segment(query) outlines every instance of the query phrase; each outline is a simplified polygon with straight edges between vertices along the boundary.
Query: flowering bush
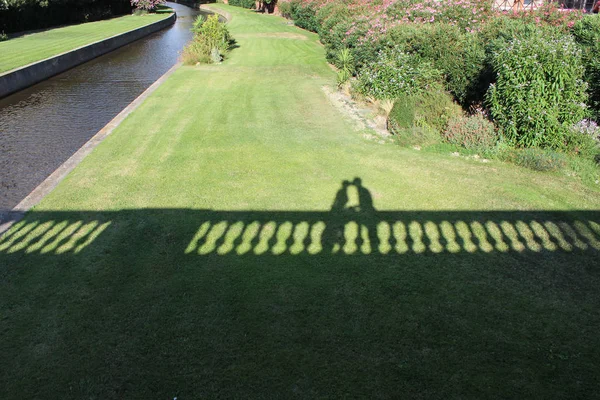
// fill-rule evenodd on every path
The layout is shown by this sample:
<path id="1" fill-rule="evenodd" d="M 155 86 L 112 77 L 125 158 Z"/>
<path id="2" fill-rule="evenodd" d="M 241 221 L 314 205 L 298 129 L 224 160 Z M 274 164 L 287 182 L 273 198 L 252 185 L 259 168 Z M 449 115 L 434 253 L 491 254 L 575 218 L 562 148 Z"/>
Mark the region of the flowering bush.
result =
<path id="1" fill-rule="evenodd" d="M 596 160 L 600 154 L 600 130 L 598 126 L 594 121 L 588 120 L 583 120 L 572 126 L 565 136 L 565 144 L 564 149 L 568 152 L 592 160 Z"/>
<path id="2" fill-rule="evenodd" d="M 572 129 L 574 132 L 580 135 L 584 135 L 590 137 L 600 144 L 600 128 L 596 122 L 588 119 L 584 119 L 573 126 Z"/>
<path id="3" fill-rule="evenodd" d="M 587 117 L 591 108 L 595 119 L 600 120 L 600 64 L 597 54 L 600 50 L 600 18 L 584 17 L 584 12 L 558 9 L 558 2 L 546 2 L 540 7 L 524 11 L 503 11 L 493 8 L 493 2 L 488 0 L 279 0 L 280 9 L 299 26 L 317 32 L 331 62 L 338 63 L 337 56 L 343 48 L 350 53 L 353 65 L 346 69 L 340 81 L 345 81 L 352 70 L 357 78 L 352 88 L 364 95 L 379 99 L 394 99 L 418 95 L 443 86 L 466 110 L 474 105 L 484 107 L 508 145 L 520 147 L 547 147 L 581 155 L 590 153 L 589 136 L 574 133 L 573 124 Z M 481 116 L 455 118 L 448 134 L 453 137 L 461 136 L 461 145 L 480 146 L 479 139 L 489 144 L 497 139 L 493 123 Z M 589 98 L 585 88 L 589 86 Z"/>
<path id="4" fill-rule="evenodd" d="M 165 0 L 131 0 L 131 5 L 137 9 L 145 10 L 147 11 L 151 11 L 155 10 L 158 5 L 164 4 Z"/>

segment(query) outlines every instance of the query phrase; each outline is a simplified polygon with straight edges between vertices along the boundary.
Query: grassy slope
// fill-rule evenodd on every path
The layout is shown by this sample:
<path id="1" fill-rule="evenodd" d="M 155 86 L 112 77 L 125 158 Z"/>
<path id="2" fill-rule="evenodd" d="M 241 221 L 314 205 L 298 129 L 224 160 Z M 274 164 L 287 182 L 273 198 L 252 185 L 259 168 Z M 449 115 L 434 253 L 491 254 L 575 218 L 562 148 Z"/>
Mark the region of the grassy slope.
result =
<path id="1" fill-rule="evenodd" d="M 570 179 L 496 163 L 486 164 L 368 142 L 332 107 L 320 87 L 335 81 L 315 36 L 285 25 L 283 20 L 221 5 L 234 16 L 229 26 L 240 46 L 222 66 L 181 67 L 47 198 L 0 242 L 0 397 L 7 399 L 51 396 L 66 398 L 310 398 L 321 397 L 438 398 L 589 398 L 598 394 L 600 301 L 598 264 L 600 195 Z M 357 254 L 350 227 L 347 247 L 335 254 L 317 250 L 297 239 L 311 234 L 305 224 L 324 220 L 342 180 L 361 177 L 378 210 L 395 210 L 395 216 L 411 227 L 402 254 Z M 587 250 L 567 252 L 559 234 L 552 240 L 542 228 L 536 238 L 519 220 L 534 228 L 547 219 L 555 219 L 566 237 L 573 220 L 590 221 Z M 195 233 L 212 223 L 208 239 L 191 246 Z M 504 237 L 495 237 L 493 226 L 506 226 Z M 539 215 L 524 210 L 568 210 Z M 250 226 L 265 223 L 257 237 Z M 218 232 L 227 223 L 232 225 L 227 236 Z M 483 224 L 488 227 L 487 239 L 478 229 Z M 441 243 L 448 251 L 432 250 Z M 436 244 L 435 234 L 446 237 Z"/>
<path id="2" fill-rule="evenodd" d="M 0 43 L 0 73 L 4 72 L 42 60 L 74 49 L 104 39 L 141 27 L 168 17 L 168 14 L 151 14 L 140 16 L 129 15 L 101 21 L 86 23 L 48 30 L 42 32 L 30 34 Z"/>

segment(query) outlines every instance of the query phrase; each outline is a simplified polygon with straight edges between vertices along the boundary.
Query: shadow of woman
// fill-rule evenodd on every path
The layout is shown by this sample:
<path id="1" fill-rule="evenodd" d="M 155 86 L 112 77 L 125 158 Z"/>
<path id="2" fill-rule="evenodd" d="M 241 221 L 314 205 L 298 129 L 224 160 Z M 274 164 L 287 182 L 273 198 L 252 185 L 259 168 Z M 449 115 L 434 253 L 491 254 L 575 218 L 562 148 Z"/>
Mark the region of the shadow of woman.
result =
<path id="1" fill-rule="evenodd" d="M 376 211 L 373 204 L 373 199 L 368 189 L 362 185 L 362 180 L 357 177 L 351 182 L 344 180 L 336 194 L 327 219 L 325 229 L 321 238 L 323 251 L 332 254 L 342 251 L 346 244 L 345 229 L 346 224 L 352 221 L 356 221 L 358 228 L 357 240 L 356 244 L 361 251 L 366 254 L 371 253 L 378 250 L 379 244 L 375 215 Z M 353 207 L 349 207 L 349 201 L 348 190 L 351 185 L 356 187 L 358 194 L 358 205 Z M 366 241 L 362 236 L 367 236 L 370 247 L 370 251 L 364 247 Z"/>

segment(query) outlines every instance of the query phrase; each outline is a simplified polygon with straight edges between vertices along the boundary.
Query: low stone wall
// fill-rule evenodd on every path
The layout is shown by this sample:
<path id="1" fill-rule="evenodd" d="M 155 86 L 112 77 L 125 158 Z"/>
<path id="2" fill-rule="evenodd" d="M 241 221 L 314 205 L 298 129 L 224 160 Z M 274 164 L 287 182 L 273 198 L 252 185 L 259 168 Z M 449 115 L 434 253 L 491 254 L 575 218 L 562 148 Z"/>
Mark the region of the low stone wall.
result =
<path id="1" fill-rule="evenodd" d="M 100 56 L 164 28 L 173 24 L 176 19 L 176 14 L 172 13 L 169 17 L 151 24 L 105 39 L 41 61 L 16 69 L 0 75 L 0 98 L 35 84 L 90 60 Z"/>

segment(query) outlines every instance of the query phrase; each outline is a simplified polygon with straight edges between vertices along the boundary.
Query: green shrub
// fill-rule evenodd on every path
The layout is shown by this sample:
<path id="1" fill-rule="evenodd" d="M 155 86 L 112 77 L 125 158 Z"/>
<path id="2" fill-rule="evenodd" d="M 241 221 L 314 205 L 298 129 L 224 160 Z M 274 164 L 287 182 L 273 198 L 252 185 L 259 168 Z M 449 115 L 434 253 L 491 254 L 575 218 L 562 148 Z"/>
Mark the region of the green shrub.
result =
<path id="1" fill-rule="evenodd" d="M 359 72 L 356 90 L 361 94 L 379 99 L 392 99 L 407 95 L 417 94 L 429 90 L 439 88 L 442 75 L 440 71 L 432 67 L 429 62 L 424 62 L 417 56 L 406 53 L 397 48 L 380 52 L 378 61 L 372 65 L 366 66 Z"/>
<path id="2" fill-rule="evenodd" d="M 325 45 L 327 53 L 327 59 L 331 61 L 335 61 L 338 52 L 344 48 L 348 48 L 346 45 L 347 32 L 351 25 L 350 13 L 346 5 L 335 2 L 327 4 L 318 10 L 316 16 L 317 22 L 319 26 L 318 31 L 321 43 Z M 353 68 L 356 66 L 353 64 Z"/>
<path id="3" fill-rule="evenodd" d="M 433 91 L 411 96 L 402 96 L 396 100 L 388 118 L 388 128 L 396 137 L 399 143 L 405 145 L 423 145 L 437 143 L 441 140 L 440 132 L 444 129 L 447 124 L 449 119 L 462 115 L 462 111 L 461 107 L 454 103 L 451 96 L 447 93 L 442 91 Z"/>
<path id="4" fill-rule="evenodd" d="M 565 34 L 558 28 L 553 26 L 536 24 L 536 23 L 526 18 L 515 18 L 505 15 L 500 15 L 491 18 L 483 25 L 478 33 L 479 38 L 482 42 L 487 44 L 490 50 L 497 46 L 497 42 L 505 42 L 513 40 L 515 38 L 530 38 L 538 36 L 555 37 Z"/>
<path id="5" fill-rule="evenodd" d="M 600 54 L 600 15 L 590 15 L 575 23 L 572 31 L 576 41 L 582 50 L 583 60 L 585 68 L 585 79 L 588 84 L 589 105 L 590 105 L 592 114 L 596 120 L 600 121 L 600 60 L 597 55 Z"/>
<path id="6" fill-rule="evenodd" d="M 492 148 L 497 143 L 497 138 L 494 125 L 486 118 L 480 114 L 476 114 L 472 116 L 461 116 L 455 117 L 449 120 L 446 128 L 443 133 L 444 139 L 449 143 L 461 146 L 468 149 L 483 150 Z"/>
<path id="7" fill-rule="evenodd" d="M 249 9 L 254 9 L 255 7 L 255 1 L 253 0 L 229 0 L 229 5 L 241 7 Z"/>
<path id="8" fill-rule="evenodd" d="M 318 32 L 319 24 L 316 17 L 316 11 L 314 7 L 309 4 L 305 5 L 299 1 L 291 1 L 291 16 L 294 21 L 295 25 L 299 27 L 313 32 Z"/>
<path id="9" fill-rule="evenodd" d="M 338 86 L 342 85 L 349 80 L 352 75 L 353 70 L 354 66 L 354 62 L 352 54 L 349 49 L 345 48 L 338 52 L 335 61 L 335 65 L 339 70 L 337 76 L 337 80 Z"/>
<path id="10" fill-rule="evenodd" d="M 292 6 L 290 2 L 279 2 L 279 10 L 282 16 L 285 18 L 291 19 L 292 17 Z"/>
<path id="11" fill-rule="evenodd" d="M 8 39 L 8 35 L 6 34 L 2 31 L 1 33 L 0 31 L 0 42 L 3 41 L 9 40 Z"/>
<path id="12" fill-rule="evenodd" d="M 202 16 L 198 16 L 193 25 L 192 31 L 195 33 L 193 39 L 184 49 L 182 53 L 182 60 L 185 64 L 206 63 L 217 63 L 221 61 L 229 49 L 233 42 L 228 30 L 226 24 L 220 22 L 218 15 L 210 15 L 206 19 Z"/>
<path id="13" fill-rule="evenodd" d="M 517 165 L 538 171 L 556 171 L 564 168 L 567 164 L 568 159 L 565 154 L 538 148 L 529 148 L 527 149 L 516 149 L 509 153 L 508 157 L 510 162 L 511 161 Z"/>
<path id="14" fill-rule="evenodd" d="M 52 27 L 53 26 L 95 21 L 125 14 L 130 14 L 132 10 L 131 0 L 0 0 L 0 30 L 8 33 Z"/>
<path id="15" fill-rule="evenodd" d="M 402 24 L 390 30 L 385 37 L 385 43 L 393 43 L 400 47 L 406 52 L 418 55 L 422 60 L 430 62 L 433 67 L 441 71 L 444 76 L 446 89 L 462 104 L 466 105 L 472 101 L 480 100 L 482 96 L 478 81 L 485 64 L 486 55 L 484 46 L 474 34 L 462 31 L 457 26 L 439 23 L 440 24 L 422 25 Z"/>
<path id="16" fill-rule="evenodd" d="M 509 143 L 519 147 L 545 147 L 559 149 L 564 146 L 564 136 L 571 126 L 584 118 L 586 114 L 586 85 L 583 79 L 584 69 L 581 60 L 581 55 L 572 38 L 565 36 L 554 38 L 532 36 L 527 38 L 516 38 L 493 52 L 491 62 L 497 77 L 496 83 L 490 86 L 486 98 L 492 117 Z"/>

